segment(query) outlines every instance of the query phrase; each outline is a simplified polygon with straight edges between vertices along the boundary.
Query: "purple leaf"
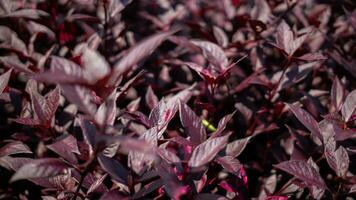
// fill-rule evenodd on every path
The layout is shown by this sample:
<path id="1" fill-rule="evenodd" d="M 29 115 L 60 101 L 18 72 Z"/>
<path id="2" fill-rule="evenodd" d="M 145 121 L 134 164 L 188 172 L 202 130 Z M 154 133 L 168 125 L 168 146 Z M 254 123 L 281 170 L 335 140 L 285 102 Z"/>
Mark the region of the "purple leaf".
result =
<path id="1" fill-rule="evenodd" d="M 277 28 L 276 44 L 278 48 L 282 49 L 289 55 L 287 56 L 292 56 L 297 49 L 302 45 L 308 36 L 308 34 L 305 34 L 299 37 L 295 38 L 294 39 L 294 35 L 290 28 L 288 24 L 283 20 L 279 25 Z"/>
<path id="2" fill-rule="evenodd" d="M 226 46 L 227 48 L 228 42 L 229 44 L 228 38 L 225 32 L 220 28 L 216 26 L 213 27 L 213 31 L 214 37 L 215 37 L 217 41 L 220 46 L 225 48 Z"/>
<path id="3" fill-rule="evenodd" d="M 76 157 L 74 153 L 79 154 L 80 154 L 78 147 L 76 138 L 71 135 L 68 135 L 63 138 L 59 140 L 52 144 L 46 146 L 48 147 L 48 148 L 56 153 L 61 156 L 61 157 L 74 164 L 77 164 L 78 162 Z"/>
<path id="4" fill-rule="evenodd" d="M 169 36 L 173 34 L 176 31 L 172 31 L 168 32 L 164 32 L 153 35 L 145 39 L 138 44 L 131 48 L 126 55 L 124 55 L 122 59 L 118 62 L 115 65 L 111 76 L 109 81 L 109 85 L 116 85 L 117 81 L 121 75 L 128 71 L 131 68 L 136 64 L 149 55 Z"/>
<path id="5" fill-rule="evenodd" d="M 139 73 L 129 80 L 120 88 L 120 90 L 117 95 L 119 100 L 123 95 L 125 95 L 128 89 L 140 78 L 141 78 L 141 76 L 146 72 L 143 70 L 142 69 Z"/>
<path id="6" fill-rule="evenodd" d="M 45 17 L 49 16 L 49 14 L 41 10 L 31 9 L 20 9 L 22 10 L 17 10 L 10 13 L 6 15 L 1 16 L 1 18 L 6 18 L 4 17 L 11 18 L 21 18 L 36 19 L 40 19 L 41 17 Z"/>
<path id="7" fill-rule="evenodd" d="M 164 167 L 160 166 L 158 166 L 157 172 L 160 176 L 164 183 L 164 188 L 167 193 L 171 199 L 180 199 L 180 197 L 188 192 L 188 186 L 182 186 L 180 182 L 177 178 L 172 169 L 171 168 L 165 169 Z"/>
<path id="8" fill-rule="evenodd" d="M 224 130 L 225 129 L 227 124 L 232 118 L 236 112 L 236 109 L 234 112 L 225 116 L 219 121 L 217 129 L 214 133 L 213 132 L 210 138 L 213 138 L 221 135 L 221 134 Z"/>
<path id="9" fill-rule="evenodd" d="M 227 136 L 218 137 L 211 139 L 208 140 L 202 143 L 195 148 L 189 160 L 188 165 L 191 167 L 199 167 L 208 163 L 212 160 L 213 160 L 217 153 L 225 147 L 227 143 L 229 135 L 225 135 Z"/>
<path id="10" fill-rule="evenodd" d="M 18 154 L 27 153 L 31 154 L 32 152 L 29 148 L 28 146 L 27 146 L 23 143 L 19 141 L 14 141 L 16 142 L 12 142 L 8 144 L 7 144 L 0 149 L 0 157 L 7 156 L 14 154 Z"/>
<path id="11" fill-rule="evenodd" d="M 9 50 L 11 51 L 15 51 L 23 53 L 24 55 L 28 55 L 26 44 L 21 40 L 19 39 L 17 34 L 6 26 L 0 26 L 0 42 L 1 40 L 0 48 L 4 48 Z M 7 57 L 1 57 L 4 58 L 10 58 L 10 56 L 5 56 Z M 4 62 L 3 59 L 2 62 Z"/>
<path id="12" fill-rule="evenodd" d="M 288 161 L 285 161 L 275 165 L 275 167 L 288 173 L 303 181 L 304 181 L 309 184 L 317 186 L 321 188 L 326 188 L 326 186 L 323 179 L 322 179 L 320 175 L 311 165 L 306 162 L 302 160 L 292 160 Z"/>
<path id="13" fill-rule="evenodd" d="M 100 125 L 104 125 L 108 124 L 109 125 L 114 125 L 115 120 L 116 118 L 117 110 L 116 103 L 118 96 L 115 89 L 109 96 L 106 100 L 106 101 L 101 104 L 98 109 L 95 115 L 95 121 Z"/>
<path id="14" fill-rule="evenodd" d="M 155 158 L 155 157 L 147 153 L 133 151 L 129 153 L 129 166 L 138 174 L 142 174 L 153 162 Z M 153 146 L 157 146 L 159 135 L 157 127 L 155 126 L 148 130 L 144 133 L 140 137 L 139 139 L 144 141 L 147 142 Z"/>
<path id="15" fill-rule="evenodd" d="M 40 121 L 38 119 L 26 118 L 16 118 L 18 119 L 14 119 L 13 121 L 20 124 L 32 126 L 35 126 L 40 124 Z"/>
<path id="16" fill-rule="evenodd" d="M 151 86 L 149 86 L 146 92 L 145 98 L 146 104 L 150 107 L 148 108 L 152 109 L 158 105 L 158 99 L 156 95 L 155 95 L 153 90 Z"/>
<path id="17" fill-rule="evenodd" d="M 320 129 L 318 125 L 318 122 L 307 112 L 303 109 L 297 106 L 290 104 L 289 105 L 289 106 L 294 115 L 298 118 L 298 119 L 311 133 L 322 141 L 323 141 L 323 137 L 322 137 Z"/>
<path id="18" fill-rule="evenodd" d="M 61 85 L 61 89 L 62 89 L 64 95 L 69 101 L 77 106 L 79 110 L 91 116 L 93 116 L 96 111 L 96 106 L 95 104 L 91 102 L 92 97 L 91 99 L 92 93 L 91 95 L 91 90 L 82 86 L 78 85 L 74 85 L 64 84 L 66 85 Z"/>
<path id="19" fill-rule="evenodd" d="M 203 54 L 209 61 L 211 63 L 219 70 L 221 70 L 225 69 L 228 65 L 228 60 L 226 55 L 224 51 L 217 45 L 208 41 L 199 41 L 193 40 L 192 43 L 193 43 L 202 49 Z"/>
<path id="20" fill-rule="evenodd" d="M 7 86 L 11 75 L 12 69 L 9 70 L 5 73 L 0 76 L 0 95 L 2 94 L 4 90 Z"/>
<path id="21" fill-rule="evenodd" d="M 194 195 L 194 200 L 227 200 L 229 199 L 225 197 L 217 194 L 209 193 L 203 193 L 199 194 L 195 196 Z"/>
<path id="22" fill-rule="evenodd" d="M 239 156 L 245 148 L 248 143 L 252 137 L 253 136 L 250 136 L 245 138 L 236 140 L 228 144 L 226 148 L 226 154 L 230 156 L 235 157 Z"/>
<path id="23" fill-rule="evenodd" d="M 118 194 L 120 193 L 116 190 L 112 190 L 110 191 L 105 193 L 101 196 L 100 200 L 128 200 L 131 198 Z"/>
<path id="24" fill-rule="evenodd" d="M 86 45 L 85 44 L 83 45 L 78 45 L 75 50 L 75 54 L 80 56 L 81 66 L 82 64 L 85 74 L 85 79 L 93 83 L 103 78 L 108 75 L 110 71 L 110 67 L 109 65 L 103 56 L 98 52 L 90 48 Z"/>
<path id="25" fill-rule="evenodd" d="M 52 177 L 60 174 L 64 174 L 67 173 L 68 166 L 61 161 L 61 160 L 53 158 L 43 158 L 45 159 L 41 159 L 33 160 L 25 164 L 19 169 L 16 172 L 12 177 L 10 181 L 11 182 L 12 182 L 23 179 L 39 178 L 44 177 Z"/>
<path id="26" fill-rule="evenodd" d="M 3 157 L 0 157 L 0 166 L 1 166 L 9 170 L 17 171 L 20 168 L 24 165 L 32 161 L 34 159 L 21 157 L 1 156 Z"/>
<path id="27" fill-rule="evenodd" d="M 139 191 L 134 194 L 133 199 L 137 199 L 142 198 L 148 194 L 152 192 L 157 189 L 163 185 L 163 181 L 161 179 L 157 179 L 157 180 L 150 182 L 152 183 L 147 184 L 140 189 Z"/>
<path id="28" fill-rule="evenodd" d="M 325 156 L 330 167 L 336 172 L 337 176 L 342 177 L 344 177 L 348 171 L 349 163 L 349 157 L 347 152 L 345 148 L 341 146 L 335 151 L 332 149 L 335 149 L 335 144 L 330 144 L 330 142 L 328 142 L 325 146 Z"/>
<path id="29" fill-rule="evenodd" d="M 316 199 L 321 199 L 325 192 L 325 189 L 324 188 L 320 188 L 316 186 L 312 185 L 308 186 L 308 187 L 310 191 L 311 196 Z M 311 159 L 313 158 L 309 158 L 308 160 L 308 164 L 310 164 L 313 168 L 319 172 L 319 168 L 316 163 Z"/>
<path id="30" fill-rule="evenodd" d="M 162 148 L 158 148 L 157 150 L 157 154 L 164 160 L 169 163 L 175 164 L 176 163 L 180 163 L 181 161 L 179 157 L 174 153 L 168 150 L 169 149 Z"/>
<path id="31" fill-rule="evenodd" d="M 195 144 L 199 144 L 203 141 L 206 140 L 206 131 L 204 127 L 200 118 L 184 103 L 180 102 L 179 105 L 179 109 L 180 119 L 183 126 L 190 137 L 190 140 Z"/>
<path id="32" fill-rule="evenodd" d="M 214 82 L 217 77 L 213 74 L 207 69 L 206 69 L 199 65 L 191 62 L 186 62 L 183 64 L 185 64 L 190 68 L 198 73 L 198 75 L 202 77 L 204 80 L 209 81 L 207 82 L 214 80 Z"/>
<path id="33" fill-rule="evenodd" d="M 92 154 L 96 146 L 96 142 L 97 132 L 95 125 L 91 123 L 91 122 L 87 120 L 84 117 L 80 117 L 79 120 L 79 124 L 82 130 L 83 135 L 85 142 L 89 145 L 89 149 Z"/>
<path id="34" fill-rule="evenodd" d="M 334 108 L 337 112 L 341 109 L 342 104 L 344 100 L 345 95 L 345 91 L 343 86 L 338 77 L 335 77 L 332 85 L 331 94 L 331 101 Z"/>
<path id="35" fill-rule="evenodd" d="M 39 94 L 35 92 L 32 92 L 31 96 L 33 107 L 34 105 L 34 110 L 38 118 L 41 122 L 42 124 L 46 126 L 50 126 L 51 123 L 55 113 L 59 104 L 60 94 L 60 90 L 58 86 L 53 90 L 45 96 L 47 97 L 43 97 Z"/>
<path id="36" fill-rule="evenodd" d="M 61 57 L 55 56 L 51 56 L 51 66 L 50 71 L 41 73 L 39 73 L 33 76 L 34 79 L 39 81 L 53 83 L 95 83 L 96 80 L 91 80 L 87 79 L 87 72 L 83 70 L 80 66 L 73 62 L 67 59 Z"/>
<path id="37" fill-rule="evenodd" d="M 242 165 L 235 157 L 231 156 L 225 156 L 223 157 L 218 157 L 214 160 L 218 163 L 225 169 L 229 172 L 236 175 L 239 175 L 239 169 L 240 169 Z"/>
<path id="38" fill-rule="evenodd" d="M 266 200 L 288 200 L 288 197 L 286 196 L 269 196 L 264 199 Z"/>
<path id="39" fill-rule="evenodd" d="M 348 122 L 354 113 L 355 113 L 356 109 L 356 90 L 353 90 L 352 92 L 348 94 L 341 109 L 341 111 L 343 118 L 345 122 Z"/>
<path id="40" fill-rule="evenodd" d="M 128 181 L 128 172 L 121 163 L 117 161 L 112 158 L 109 158 L 103 155 L 99 155 L 98 158 L 100 165 L 114 180 L 120 183 L 127 185 Z"/>
<path id="41" fill-rule="evenodd" d="M 104 190 L 107 191 L 107 189 L 104 187 L 102 186 L 104 185 L 103 182 L 107 176 L 107 174 L 104 174 L 104 175 L 97 179 L 92 183 L 88 189 L 87 193 L 86 193 L 87 195 L 91 193 L 96 191 L 97 190 L 101 190 L 99 189 L 105 188 Z"/>
<path id="42" fill-rule="evenodd" d="M 254 72 L 243 80 L 240 84 L 235 87 L 234 90 L 235 92 L 239 92 L 245 89 L 252 84 L 253 84 L 257 81 L 254 80 L 258 79 L 258 77 L 263 70 L 264 72 L 264 69 L 262 68 Z M 261 85 L 267 86 L 269 85 L 263 82 L 258 83 Z"/>
<path id="43" fill-rule="evenodd" d="M 28 21 L 27 23 L 26 21 L 26 26 L 30 33 L 33 35 L 37 33 L 41 33 L 46 34 L 49 39 L 53 41 L 56 37 L 55 33 L 49 28 L 48 27 L 38 23 L 32 21 Z"/>

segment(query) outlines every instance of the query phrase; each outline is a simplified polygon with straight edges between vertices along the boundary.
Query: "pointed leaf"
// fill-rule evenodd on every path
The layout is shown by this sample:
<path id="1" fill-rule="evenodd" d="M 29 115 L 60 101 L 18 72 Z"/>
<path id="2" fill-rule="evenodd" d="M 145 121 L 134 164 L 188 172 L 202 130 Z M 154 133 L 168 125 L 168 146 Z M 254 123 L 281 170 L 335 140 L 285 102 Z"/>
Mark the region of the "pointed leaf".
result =
<path id="1" fill-rule="evenodd" d="M 239 156 L 245 148 L 249 141 L 252 137 L 253 136 L 250 136 L 245 138 L 236 140 L 228 144 L 226 150 L 226 154 L 230 156 L 235 157 Z"/>
<path id="2" fill-rule="evenodd" d="M 289 160 L 291 161 L 286 161 L 282 162 L 277 165 L 274 166 L 284 171 L 309 184 L 317 186 L 321 188 L 326 188 L 324 180 L 323 180 L 318 172 L 310 165 L 306 162 L 302 160 Z"/>
<path id="3" fill-rule="evenodd" d="M 153 90 L 151 86 L 149 86 L 146 92 L 145 98 L 146 104 L 150 107 L 148 108 L 152 109 L 158 105 L 158 99 Z"/>
<path id="4" fill-rule="evenodd" d="M 355 113 L 356 109 L 356 90 L 354 90 L 350 93 L 349 93 L 345 100 L 341 110 L 341 112 L 345 122 L 348 122 L 353 114 Z"/>
<path id="5" fill-rule="evenodd" d="M 193 43 L 202 49 L 203 54 L 209 61 L 209 62 L 213 64 L 217 69 L 222 70 L 228 66 L 228 59 L 224 51 L 217 45 L 211 42 L 207 41 L 201 41 L 193 40 L 192 43 Z"/>
<path id="6" fill-rule="evenodd" d="M 96 111 L 96 106 L 95 104 L 91 102 L 91 98 L 92 94 L 91 95 L 91 90 L 82 86 L 78 85 L 73 85 L 65 84 L 60 86 L 62 90 L 64 95 L 69 101 L 77 106 L 79 110 L 91 116 L 93 116 Z"/>
<path id="7" fill-rule="evenodd" d="M 77 159 L 74 153 L 79 154 L 80 154 L 78 147 L 76 138 L 71 135 L 67 135 L 62 139 L 52 144 L 46 146 L 48 147 L 48 148 L 56 153 L 61 156 L 61 157 L 74 164 L 77 164 Z"/>
<path id="8" fill-rule="evenodd" d="M 6 156 L 14 154 L 31 153 L 32 153 L 28 146 L 27 146 L 23 143 L 19 141 L 14 141 L 16 142 L 12 142 L 8 144 L 7 144 L 1 148 L 0 149 L 0 157 Z"/>
<path id="9" fill-rule="evenodd" d="M 345 91 L 343 86 L 338 77 L 335 77 L 335 78 L 332 85 L 331 94 L 331 100 L 332 104 L 336 110 L 337 111 L 339 111 L 341 108 L 345 95 Z"/>
<path id="10" fill-rule="evenodd" d="M 226 47 L 227 47 L 229 40 L 228 42 L 228 38 L 225 32 L 220 28 L 216 26 L 213 27 L 213 32 L 214 36 L 216 39 L 219 45 L 225 48 Z"/>
<path id="11" fill-rule="evenodd" d="M 33 9 L 20 9 L 22 10 L 17 10 L 10 13 L 6 15 L 0 17 L 2 17 L 2 18 L 6 17 L 11 18 L 21 18 L 36 19 L 40 19 L 38 18 L 49 16 L 49 14 L 41 10 Z"/>
<path id="12" fill-rule="evenodd" d="M 98 158 L 100 165 L 114 180 L 120 183 L 127 185 L 128 181 L 128 172 L 123 166 L 120 162 L 117 161 L 112 158 L 109 158 L 103 155 L 99 155 Z"/>
<path id="13" fill-rule="evenodd" d="M 9 70 L 5 73 L 0 76 L 0 94 L 2 94 L 4 90 L 7 86 L 11 75 L 12 69 Z"/>
<path id="14" fill-rule="evenodd" d="M 187 132 L 190 137 L 190 139 L 193 143 L 198 144 L 199 144 L 206 139 L 206 131 L 204 127 L 200 118 L 185 104 L 181 102 L 180 101 L 179 107 L 180 119 L 183 126 Z"/>
<path id="15" fill-rule="evenodd" d="M 126 72 L 136 64 L 149 55 L 169 36 L 173 34 L 174 32 L 170 31 L 172 32 L 164 32 L 153 35 L 145 39 L 130 49 L 126 55 L 118 62 L 115 64 L 109 83 L 111 85 L 115 85 L 120 76 Z"/>
<path id="16" fill-rule="evenodd" d="M 235 157 L 229 156 L 225 156 L 223 157 L 218 157 L 215 159 L 217 163 L 218 163 L 225 169 L 229 172 L 233 174 L 237 175 L 239 174 L 239 170 L 242 166 L 242 165 Z"/>
<path id="17" fill-rule="evenodd" d="M 199 167 L 208 163 L 212 160 L 213 160 L 217 153 L 225 147 L 228 140 L 229 135 L 226 136 L 218 137 L 211 139 L 208 140 L 202 143 L 195 148 L 189 160 L 188 165 L 191 167 Z"/>
<path id="18" fill-rule="evenodd" d="M 220 120 L 216 131 L 213 133 L 212 134 L 210 138 L 213 138 L 221 135 L 221 134 L 224 130 L 225 129 L 227 124 L 232 118 L 236 112 L 236 109 L 234 112 L 225 116 Z"/>
<path id="19" fill-rule="evenodd" d="M 225 197 L 217 194 L 209 193 L 203 193 L 199 194 L 195 196 L 194 195 L 194 200 L 227 200 L 229 199 Z"/>
<path id="20" fill-rule="evenodd" d="M 311 133 L 322 141 L 323 141 L 323 137 L 322 137 L 320 129 L 317 122 L 308 112 L 301 108 L 297 106 L 290 104 L 289 106 L 294 115 L 298 118 L 298 119 Z"/>
<path id="21" fill-rule="evenodd" d="M 16 172 L 12 177 L 10 181 L 11 182 L 13 182 L 22 179 L 27 179 L 45 177 L 52 177 L 61 174 L 65 174 L 67 169 L 68 169 L 68 166 L 61 161 L 62 160 L 51 158 L 46 158 L 42 159 L 32 160 L 24 165 L 19 169 Z"/>

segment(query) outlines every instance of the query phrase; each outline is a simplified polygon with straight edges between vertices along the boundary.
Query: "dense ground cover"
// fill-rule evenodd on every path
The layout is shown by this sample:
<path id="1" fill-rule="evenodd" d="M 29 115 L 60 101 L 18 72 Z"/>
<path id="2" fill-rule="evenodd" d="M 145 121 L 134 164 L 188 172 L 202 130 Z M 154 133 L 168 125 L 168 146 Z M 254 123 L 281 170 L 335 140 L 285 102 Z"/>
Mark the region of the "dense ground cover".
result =
<path id="1" fill-rule="evenodd" d="M 0 0 L 0 199 L 42 199 L 46 200 L 63 199 L 253 199 L 283 200 L 288 199 L 351 199 L 356 191 L 355 161 L 356 111 L 356 47 L 355 42 L 356 20 L 355 2 L 349 0 L 335 1 L 300 0 L 146 0 Z"/>

